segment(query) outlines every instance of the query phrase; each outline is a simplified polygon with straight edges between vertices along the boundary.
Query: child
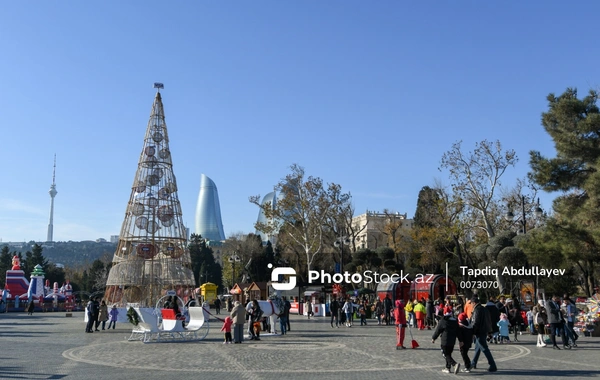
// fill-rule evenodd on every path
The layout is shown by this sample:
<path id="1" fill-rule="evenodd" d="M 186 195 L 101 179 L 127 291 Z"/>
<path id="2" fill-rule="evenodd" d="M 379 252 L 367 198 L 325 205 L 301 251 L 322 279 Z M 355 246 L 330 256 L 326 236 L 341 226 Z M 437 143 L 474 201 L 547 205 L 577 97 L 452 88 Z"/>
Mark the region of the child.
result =
<path id="1" fill-rule="evenodd" d="M 446 367 L 441 372 L 447 373 L 451 373 L 451 367 L 454 366 L 454 373 L 457 374 L 461 366 L 452 358 L 451 354 L 452 354 L 457 336 L 459 326 L 456 318 L 454 318 L 451 311 L 444 314 L 444 317 L 439 322 L 432 337 L 432 344 L 441 334 L 441 345 L 442 353 L 446 361 Z"/>
<path id="2" fill-rule="evenodd" d="M 366 314 L 365 306 L 362 304 L 360 305 L 359 305 L 357 313 L 360 318 L 360 326 L 367 325 Z"/>
<path id="3" fill-rule="evenodd" d="M 468 320 L 466 313 L 463 312 L 458 315 L 458 322 L 459 326 L 457 336 L 459 343 L 459 347 L 461 356 L 464 362 L 465 367 L 462 371 L 468 373 L 471 371 L 471 361 L 468 356 L 468 352 L 471 347 L 473 340 L 473 329 Z"/>
<path id="4" fill-rule="evenodd" d="M 527 311 L 526 316 L 528 324 L 529 329 L 531 334 L 534 335 L 535 335 L 534 318 L 534 314 L 532 310 L 531 309 Z"/>
<path id="5" fill-rule="evenodd" d="M 225 340 L 222 344 L 231 344 L 232 342 L 231 328 L 233 323 L 232 319 L 229 316 L 225 318 L 221 331 L 223 331 Z"/>
<path id="6" fill-rule="evenodd" d="M 110 329 L 112 324 L 113 329 L 115 329 L 116 325 L 117 319 L 119 312 L 116 305 L 117 304 L 113 305 L 110 311 L 109 312 L 110 321 L 109 322 L 108 329 Z"/>
<path id="7" fill-rule="evenodd" d="M 509 337 L 509 327 L 511 326 L 505 313 L 501 313 L 500 318 L 500 320 L 496 323 L 499 328 L 500 343 L 508 343 L 510 342 Z"/>

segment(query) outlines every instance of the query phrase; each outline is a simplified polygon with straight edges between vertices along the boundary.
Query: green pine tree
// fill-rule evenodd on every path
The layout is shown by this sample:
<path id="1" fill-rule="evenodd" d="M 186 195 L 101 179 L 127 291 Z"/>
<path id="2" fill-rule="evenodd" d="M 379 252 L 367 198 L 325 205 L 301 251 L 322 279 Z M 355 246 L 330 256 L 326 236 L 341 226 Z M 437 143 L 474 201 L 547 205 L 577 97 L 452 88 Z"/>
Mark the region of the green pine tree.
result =
<path id="1" fill-rule="evenodd" d="M 579 100 L 576 89 L 568 88 L 560 97 L 551 94 L 547 97 L 549 109 L 542 116 L 542 124 L 554 142 L 557 156 L 549 158 L 544 156 L 538 151 L 530 151 L 530 163 L 532 170 L 529 174 L 531 180 L 544 190 L 550 192 L 560 191 L 562 194 L 556 198 L 553 205 L 554 211 L 554 224 L 562 233 L 553 234 L 554 238 L 543 242 L 542 246 L 557 244 L 579 247 L 575 250 L 568 249 L 564 253 L 569 262 L 576 266 L 585 280 L 583 287 L 588 296 L 592 294 L 598 268 L 597 263 L 600 259 L 600 111 L 597 105 L 598 93 L 590 91 L 588 95 Z M 561 238 L 561 242 L 553 241 Z"/>

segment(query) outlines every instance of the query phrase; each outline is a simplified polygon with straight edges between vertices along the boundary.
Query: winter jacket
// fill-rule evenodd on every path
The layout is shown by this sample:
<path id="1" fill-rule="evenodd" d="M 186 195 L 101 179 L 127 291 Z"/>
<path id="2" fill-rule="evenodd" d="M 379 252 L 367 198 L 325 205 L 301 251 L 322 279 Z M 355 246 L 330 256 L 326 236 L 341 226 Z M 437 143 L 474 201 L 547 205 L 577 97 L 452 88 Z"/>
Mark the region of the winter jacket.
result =
<path id="1" fill-rule="evenodd" d="M 561 323 L 563 322 L 563 318 L 561 312 L 560 307 L 557 303 L 552 300 L 548 300 L 546 303 L 548 314 L 548 323 Z"/>
<path id="2" fill-rule="evenodd" d="M 331 313 L 336 314 L 337 314 L 339 308 L 339 304 L 337 300 L 332 300 L 334 301 L 331 301 L 329 306 L 330 310 Z"/>
<path id="3" fill-rule="evenodd" d="M 245 322 L 246 311 L 243 305 L 239 304 L 235 306 L 234 306 L 230 314 L 233 324 L 239 324 L 243 325 Z"/>
<path id="4" fill-rule="evenodd" d="M 251 316 L 251 320 L 253 323 L 260 322 L 262 318 L 263 314 L 262 308 L 258 307 L 255 309 L 253 309 Z"/>
<path id="5" fill-rule="evenodd" d="M 110 317 L 110 321 L 115 322 L 117 321 L 118 316 L 119 312 L 117 308 L 113 306 L 109 312 Z"/>
<path id="6" fill-rule="evenodd" d="M 491 322 L 489 313 L 485 307 L 480 304 L 476 304 L 473 311 L 471 320 L 472 320 L 474 335 L 479 336 L 484 336 L 493 331 L 492 330 Z"/>
<path id="7" fill-rule="evenodd" d="M 419 315 L 416 313 L 422 313 L 422 318 L 425 318 L 426 310 L 425 306 L 421 303 L 420 302 L 414 305 L 414 311 L 417 316 L 417 319 L 419 319 Z"/>
<path id="8" fill-rule="evenodd" d="M 499 328 L 497 324 L 500 320 L 500 311 L 493 302 L 488 302 L 485 307 L 489 313 L 492 330 L 495 333 L 499 331 Z"/>
<path id="9" fill-rule="evenodd" d="M 435 309 L 433 301 L 430 298 L 426 303 L 426 317 L 429 319 L 433 319 L 435 314 Z"/>
<path id="10" fill-rule="evenodd" d="M 471 300 L 469 300 L 465 303 L 464 310 L 464 311 L 468 318 L 471 319 L 472 317 L 472 313 L 475 305 L 473 304 Z"/>
<path id="11" fill-rule="evenodd" d="M 456 318 L 452 316 L 444 316 L 439 322 L 432 336 L 432 339 L 435 340 L 441 335 L 441 346 L 454 346 L 457 336 L 459 327 L 458 322 Z"/>
<path id="12" fill-rule="evenodd" d="M 342 310 L 346 313 L 350 313 L 351 315 L 354 311 L 354 304 L 350 301 L 346 301 L 342 308 Z"/>
<path id="13" fill-rule="evenodd" d="M 385 297 L 383 301 L 384 308 L 386 313 L 391 311 L 392 307 L 392 301 L 389 297 Z"/>
<path id="14" fill-rule="evenodd" d="M 106 304 L 102 305 L 101 305 L 99 309 L 99 315 L 98 320 L 102 322 L 103 321 L 107 321 L 108 319 L 108 308 Z"/>
<path id="15" fill-rule="evenodd" d="M 231 332 L 231 327 L 233 323 L 232 319 L 230 317 L 226 317 L 224 321 L 224 323 L 221 329 L 222 332 Z"/>
<path id="16" fill-rule="evenodd" d="M 401 325 L 406 326 L 407 322 L 406 318 L 406 314 L 404 310 L 397 306 L 394 310 L 394 316 L 395 324 L 397 325 Z"/>
<path id="17" fill-rule="evenodd" d="M 501 319 L 498 323 L 497 321 L 497 325 L 499 328 L 499 334 L 506 337 L 509 336 L 509 328 L 510 324 L 508 320 L 509 319 Z"/>
<path id="18" fill-rule="evenodd" d="M 88 315 L 89 316 L 93 316 L 94 310 L 94 303 L 91 299 L 87 304 L 86 307 L 86 311 Z"/>
<path id="19" fill-rule="evenodd" d="M 459 323 L 459 327 L 457 333 L 457 337 L 459 341 L 463 343 L 463 349 L 470 349 L 472 345 L 473 341 L 473 329 L 468 323 L 466 324 Z"/>

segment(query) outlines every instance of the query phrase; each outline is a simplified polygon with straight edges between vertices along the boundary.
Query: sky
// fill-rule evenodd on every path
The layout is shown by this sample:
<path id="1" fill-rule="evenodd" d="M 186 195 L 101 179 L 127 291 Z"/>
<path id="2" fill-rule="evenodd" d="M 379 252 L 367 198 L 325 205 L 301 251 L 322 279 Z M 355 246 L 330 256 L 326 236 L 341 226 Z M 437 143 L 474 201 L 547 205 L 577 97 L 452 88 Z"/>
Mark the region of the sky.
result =
<path id="1" fill-rule="evenodd" d="M 55 241 L 108 239 L 120 233 L 155 93 L 153 82 L 165 83 L 162 95 L 184 222 L 192 231 L 202 172 L 217 184 L 225 235 L 253 232 L 259 209 L 248 201 L 249 196 L 267 194 L 298 163 L 308 174 L 339 185 L 352 196 L 356 214 L 386 209 L 414 216 L 419 190 L 440 180 L 445 186 L 451 184 L 447 172 L 439 170 L 441 156 L 460 140 L 465 152 L 473 149 L 476 142 L 500 140 L 504 149 L 514 149 L 520 161 L 503 176 L 502 187 L 509 188 L 529 171 L 529 151 L 537 150 L 554 157 L 554 145 L 540 123 L 541 113 L 548 109 L 546 95 L 577 87 L 581 96 L 599 87 L 600 53 L 596 46 L 598 2 L 530 1 L 526 2 L 442 1 L 181 1 L 130 0 L 4 2 L 0 13 L 1 135 L 0 241 L 46 241 L 54 160 L 56 153 Z M 542 207 L 548 211 L 556 194 L 541 194 Z"/>

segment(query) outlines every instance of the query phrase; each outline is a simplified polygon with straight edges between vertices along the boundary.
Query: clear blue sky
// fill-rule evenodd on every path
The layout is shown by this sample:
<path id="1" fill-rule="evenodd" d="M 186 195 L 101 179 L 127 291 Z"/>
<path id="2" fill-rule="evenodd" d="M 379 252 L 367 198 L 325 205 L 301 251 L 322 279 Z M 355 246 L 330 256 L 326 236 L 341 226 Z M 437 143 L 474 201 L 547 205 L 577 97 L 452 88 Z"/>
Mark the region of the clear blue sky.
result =
<path id="1" fill-rule="evenodd" d="M 500 140 L 505 148 L 515 149 L 521 161 L 505 175 L 504 185 L 508 187 L 529 171 L 528 152 L 533 148 L 553 156 L 553 144 L 539 123 L 549 92 L 561 93 L 568 87 L 577 87 L 582 95 L 599 85 L 600 53 L 596 46 L 598 2 L 531 1 L 523 2 L 455 1 L 115 1 L 72 1 L 4 1 L 0 14 L 1 136 L 0 240 L 4 241 L 45 240 L 48 224 L 53 157 L 57 153 L 54 239 L 58 241 L 107 238 L 120 232 L 154 96 L 153 82 L 164 82 L 163 98 L 174 166 L 186 225 L 192 229 L 201 172 L 213 179 L 218 187 L 225 233 L 251 232 L 259 210 L 247 201 L 249 196 L 268 193 L 294 162 L 304 166 L 308 174 L 339 184 L 353 195 L 356 213 L 387 208 L 414 216 L 419 189 L 438 178 L 448 184 L 447 174 L 438 171 L 440 157 L 459 139 L 467 150 L 483 139 Z M 542 196 L 543 207 L 549 208 L 553 195 Z"/>

